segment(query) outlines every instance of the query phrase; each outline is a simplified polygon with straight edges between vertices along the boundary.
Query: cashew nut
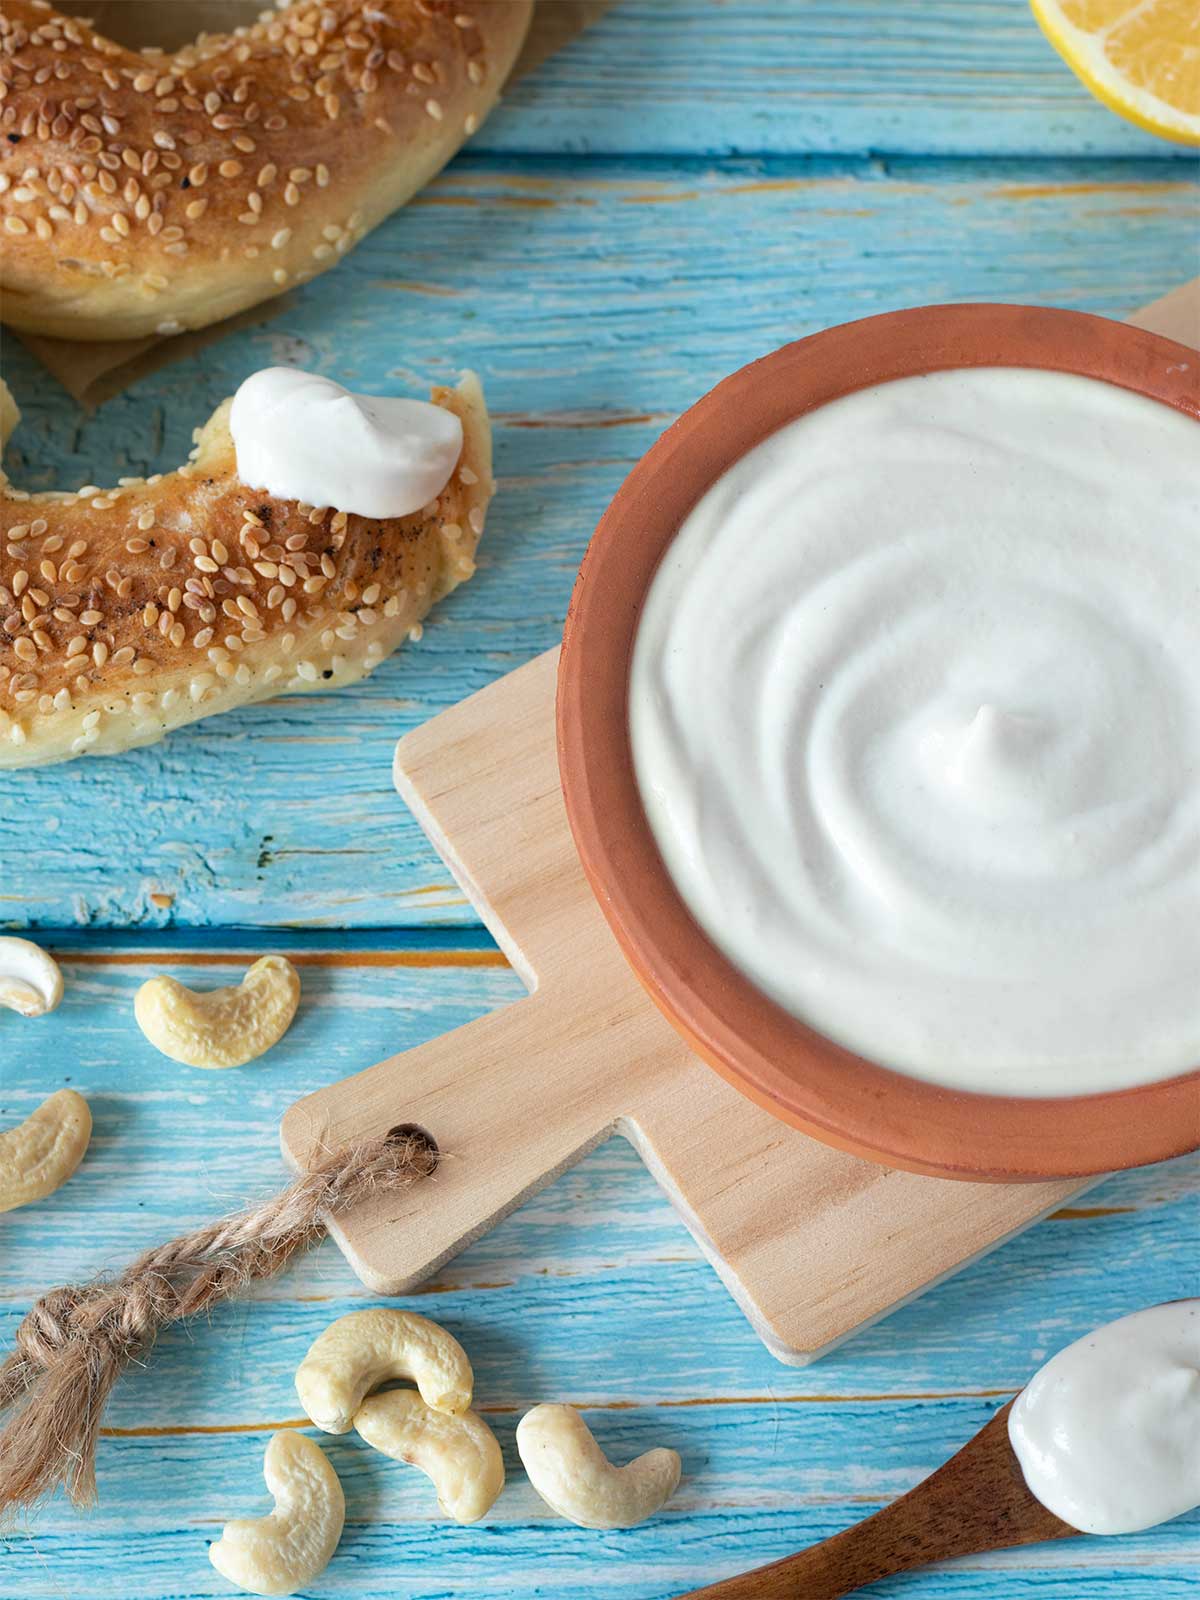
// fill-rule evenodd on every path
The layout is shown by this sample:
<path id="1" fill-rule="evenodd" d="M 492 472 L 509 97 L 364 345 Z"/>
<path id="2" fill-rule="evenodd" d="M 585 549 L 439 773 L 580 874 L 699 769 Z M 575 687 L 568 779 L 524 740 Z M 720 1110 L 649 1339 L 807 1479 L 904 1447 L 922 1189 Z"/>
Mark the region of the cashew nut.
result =
<path id="1" fill-rule="evenodd" d="M 42 948 L 28 940 L 16 937 L 0 937 L 0 1004 L 28 1017 L 37 1017 L 55 1009 L 62 998 L 63 988 L 62 975 L 57 963 Z"/>
<path id="2" fill-rule="evenodd" d="M 416 1466 L 433 1480 L 441 1510 L 461 1524 L 475 1523 L 486 1514 L 503 1488 L 505 1476 L 500 1448 L 489 1426 L 471 1409 L 453 1415 L 432 1409 L 414 1390 L 394 1390 L 370 1396 L 355 1414 L 353 1426 L 367 1443 L 390 1457 Z"/>
<path id="3" fill-rule="evenodd" d="M 378 1308 L 349 1313 L 333 1322 L 314 1342 L 296 1374 L 296 1388 L 308 1417 L 326 1433 L 347 1433 L 365 1397 L 374 1386 L 391 1379 L 407 1378 L 415 1382 L 424 1401 L 435 1410 L 455 1414 L 465 1411 L 473 1398 L 473 1371 L 465 1351 L 445 1329 L 420 1315 L 391 1308 Z"/>
<path id="4" fill-rule="evenodd" d="M 210 1559 L 218 1572 L 241 1589 L 260 1596 L 287 1596 L 307 1585 L 327 1567 L 342 1534 L 345 1512 L 344 1494 L 339 1479 L 320 1447 L 308 1436 L 291 1430 L 274 1433 L 264 1454 L 263 1475 L 276 1504 L 271 1514 L 260 1519 L 238 1519 L 225 1524 L 221 1538 L 209 1548 Z"/>
<path id="5" fill-rule="evenodd" d="M 50 1195 L 64 1183 L 77 1168 L 88 1146 L 93 1123 L 86 1100 L 73 1089 L 60 1089 L 44 1101 L 25 1121 L 0 1135 L 0 1213 Z"/>
<path id="6" fill-rule="evenodd" d="M 281 1039 L 294 1017 L 300 995 L 300 979 L 293 965 L 282 956 L 266 956 L 253 963 L 240 984 L 203 992 L 192 991 L 171 977 L 154 977 L 142 985 L 135 998 L 135 1017 L 144 1035 L 159 1051 L 179 1062 L 203 1068 L 223 1068 L 241 1065 L 263 1054 Z"/>
<path id="7" fill-rule="evenodd" d="M 584 1420 L 573 1407 L 563 1404 L 540 1404 L 524 1415 L 516 1431 L 516 1442 L 523 1465 L 537 1493 L 557 1513 L 580 1526 L 596 1529 L 626 1528 L 638 1524 L 657 1512 L 676 1491 L 682 1466 L 679 1455 L 671 1449 L 655 1448 L 618 1469 L 607 1460 Z"/>

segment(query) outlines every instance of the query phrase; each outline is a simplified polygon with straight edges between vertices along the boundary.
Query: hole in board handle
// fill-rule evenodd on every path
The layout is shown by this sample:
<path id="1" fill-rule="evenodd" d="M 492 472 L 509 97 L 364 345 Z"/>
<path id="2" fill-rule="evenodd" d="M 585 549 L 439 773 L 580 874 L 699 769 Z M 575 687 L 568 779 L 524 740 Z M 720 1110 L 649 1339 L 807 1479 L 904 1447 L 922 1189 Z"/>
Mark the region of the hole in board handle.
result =
<path id="1" fill-rule="evenodd" d="M 387 1139 L 392 1143 L 410 1142 L 413 1159 L 424 1167 L 426 1176 L 431 1175 L 437 1168 L 440 1158 L 440 1151 L 436 1140 L 430 1132 L 419 1124 L 409 1122 L 398 1124 L 388 1130 Z"/>

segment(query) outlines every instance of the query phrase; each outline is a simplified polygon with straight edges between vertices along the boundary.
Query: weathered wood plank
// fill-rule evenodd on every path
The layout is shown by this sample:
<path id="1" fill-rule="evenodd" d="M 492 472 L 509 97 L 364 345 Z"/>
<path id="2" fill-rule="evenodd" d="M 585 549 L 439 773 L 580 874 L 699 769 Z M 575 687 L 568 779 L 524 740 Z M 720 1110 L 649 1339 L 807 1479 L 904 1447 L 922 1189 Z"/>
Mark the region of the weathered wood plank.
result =
<path id="1" fill-rule="evenodd" d="M 781 1369 L 765 1352 L 630 1149 L 614 1140 L 521 1210 L 408 1301 L 456 1330 L 473 1354 L 480 1398 L 509 1458 L 511 1484 L 488 1523 L 466 1531 L 440 1521 L 427 1482 L 345 1439 L 328 1445 L 347 1488 L 351 1517 L 343 1549 L 312 1597 L 620 1596 L 650 1600 L 828 1535 L 908 1487 L 950 1452 L 1055 1348 L 1111 1315 L 1197 1287 L 1194 1242 L 1200 1222 L 1200 1161 L 1118 1177 L 807 1370 Z M 448 951 L 341 949 L 331 959 L 291 943 L 305 984 L 300 1016 L 282 1046 L 255 1065 L 218 1074 L 188 1069 L 159 1057 L 135 1030 L 131 996 L 148 972 L 166 968 L 196 986 L 227 978 L 238 956 L 218 950 L 139 952 L 124 940 L 111 961 L 79 934 L 63 954 L 68 987 L 61 1011 L 36 1023 L 0 1016 L 0 1126 L 68 1079 L 89 1095 L 97 1118 L 93 1149 L 74 1180 L 44 1203 L 0 1218 L 0 1336 L 6 1337 L 41 1286 L 120 1262 L 130 1250 L 271 1187 L 283 1174 L 274 1148 L 278 1114 L 297 1093 L 393 1049 L 450 1028 L 520 993 L 518 978 L 503 965 L 458 964 Z M 262 1506 L 260 1455 L 271 1426 L 300 1420 L 291 1377 L 305 1347 L 331 1318 L 371 1301 L 335 1250 L 325 1246 L 247 1303 L 221 1309 L 208 1324 L 163 1338 L 150 1366 L 118 1387 L 100 1454 L 101 1506 L 85 1523 L 57 1504 L 4 1548 L 0 1595 L 158 1600 L 229 1592 L 208 1566 L 204 1549 L 226 1517 Z M 688 1476 L 670 1515 L 627 1536 L 589 1535 L 552 1519 L 523 1480 L 511 1441 L 520 1411 L 543 1397 L 576 1400 L 616 1456 L 666 1441 L 683 1452 Z M 904 1593 L 988 1600 L 1181 1597 L 1200 1577 L 1200 1516 L 1147 1536 L 1031 1549 L 921 1576 Z"/>
<path id="2" fill-rule="evenodd" d="M 1045 40 L 1023 0 L 724 0 L 625 0 L 590 31 L 513 89 L 476 139 L 477 148 L 517 151 L 728 153 L 732 152 L 1145 154 L 1170 148 L 1109 112 L 1091 97 Z"/>
<path id="3" fill-rule="evenodd" d="M 9 340 L 4 365 L 27 415 L 12 449 L 13 477 L 31 487 L 67 486 L 171 466 L 185 455 L 192 427 L 253 368 L 274 361 L 298 361 L 370 390 L 406 389 L 470 364 L 482 371 L 496 416 L 500 483 L 478 577 L 440 611 L 420 644 L 387 663 L 369 683 L 334 695 L 293 699 L 203 723 L 146 752 L 0 777 L 0 922 L 18 926 L 155 924 L 381 926 L 468 923 L 473 917 L 390 787 L 391 746 L 401 732 L 554 642 L 580 554 L 601 510 L 633 462 L 673 417 L 726 372 L 782 342 L 833 322 L 905 304 L 951 299 L 1041 299 L 1119 314 L 1168 287 L 1189 269 L 1180 242 L 1194 238 L 1200 191 L 1175 163 L 1126 163 L 1101 175 L 1091 163 L 735 162 L 588 162 L 466 158 L 331 274 L 291 300 L 262 332 L 223 342 L 83 417 Z"/>

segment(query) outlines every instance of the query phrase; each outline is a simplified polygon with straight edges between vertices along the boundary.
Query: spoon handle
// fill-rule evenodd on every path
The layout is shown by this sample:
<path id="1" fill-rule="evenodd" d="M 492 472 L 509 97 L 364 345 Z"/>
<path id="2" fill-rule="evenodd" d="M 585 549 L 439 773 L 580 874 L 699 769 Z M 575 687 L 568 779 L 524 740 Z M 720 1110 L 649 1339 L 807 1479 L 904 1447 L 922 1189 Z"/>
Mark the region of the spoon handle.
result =
<path id="1" fill-rule="evenodd" d="M 836 1600 L 888 1575 L 951 1557 L 1076 1535 L 1078 1531 L 1048 1512 L 1028 1490 L 1008 1439 L 1007 1418 L 1011 1403 L 1005 1405 L 953 1458 L 907 1494 L 865 1520 L 816 1545 L 774 1563 L 691 1592 L 684 1600 Z"/>

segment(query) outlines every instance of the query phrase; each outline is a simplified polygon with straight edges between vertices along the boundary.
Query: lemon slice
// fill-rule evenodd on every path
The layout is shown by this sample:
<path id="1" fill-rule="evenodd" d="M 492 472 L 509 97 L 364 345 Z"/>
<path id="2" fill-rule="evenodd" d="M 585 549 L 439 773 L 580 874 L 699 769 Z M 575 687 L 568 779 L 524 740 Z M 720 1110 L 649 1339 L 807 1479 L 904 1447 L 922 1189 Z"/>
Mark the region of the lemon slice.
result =
<path id="1" fill-rule="evenodd" d="M 1188 144 L 1200 144 L 1200 6 L 1196 0 L 1031 0 L 1032 9 L 1045 34 L 1077 75 L 1098 98 L 1128 120 L 1163 137 Z"/>

